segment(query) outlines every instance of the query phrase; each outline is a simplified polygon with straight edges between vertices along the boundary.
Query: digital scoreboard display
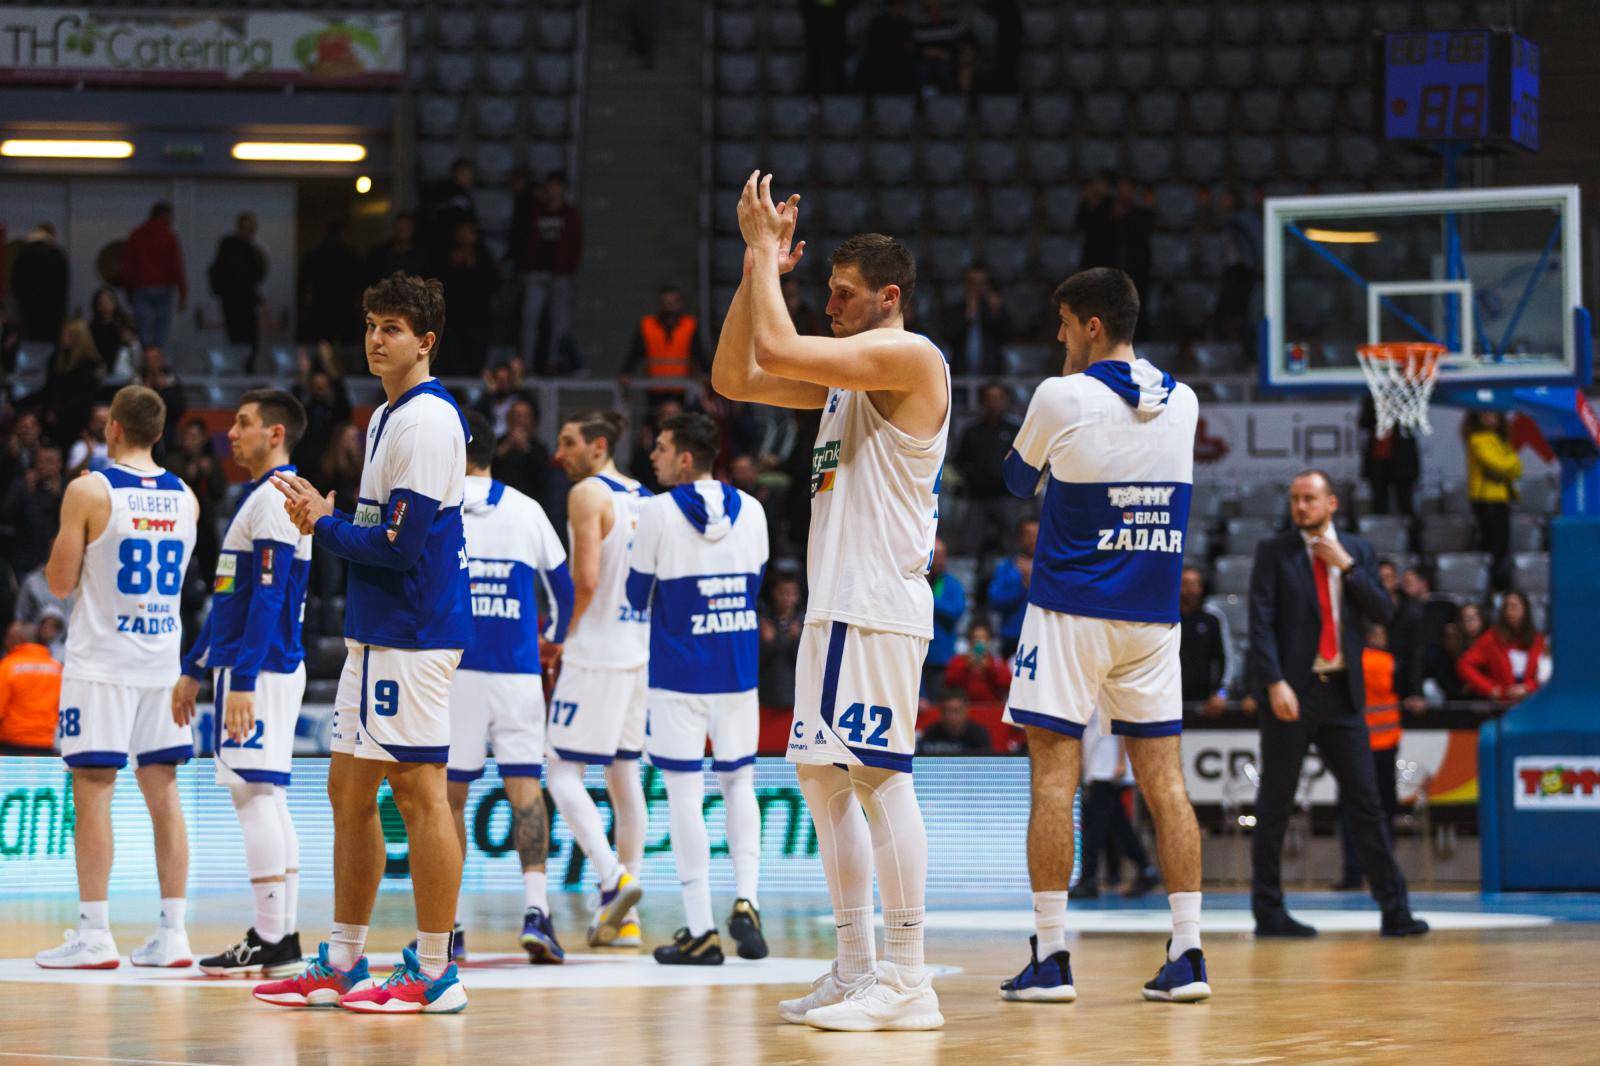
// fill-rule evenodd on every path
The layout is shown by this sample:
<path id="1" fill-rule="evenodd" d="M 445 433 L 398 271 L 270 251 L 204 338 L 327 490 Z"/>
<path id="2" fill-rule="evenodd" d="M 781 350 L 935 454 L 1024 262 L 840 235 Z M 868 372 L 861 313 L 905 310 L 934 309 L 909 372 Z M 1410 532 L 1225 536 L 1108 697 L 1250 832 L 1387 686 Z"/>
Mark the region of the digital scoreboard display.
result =
<path id="1" fill-rule="evenodd" d="M 1383 76 L 1382 91 L 1377 97 L 1385 139 L 1413 141 L 1503 141 L 1535 151 L 1539 149 L 1539 50 L 1535 44 L 1513 33 L 1477 30 L 1392 33 L 1381 36 L 1379 64 Z"/>

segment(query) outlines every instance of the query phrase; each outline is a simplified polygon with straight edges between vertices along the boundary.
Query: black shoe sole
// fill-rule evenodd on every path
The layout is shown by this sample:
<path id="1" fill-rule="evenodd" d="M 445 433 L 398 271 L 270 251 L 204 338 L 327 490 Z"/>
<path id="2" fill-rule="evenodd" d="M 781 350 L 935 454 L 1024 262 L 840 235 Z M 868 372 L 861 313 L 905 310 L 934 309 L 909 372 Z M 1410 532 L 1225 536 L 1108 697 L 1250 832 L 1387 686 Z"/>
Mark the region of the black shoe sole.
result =
<path id="1" fill-rule="evenodd" d="M 1305 939 L 1312 939 L 1319 935 L 1317 930 L 1309 927 L 1305 930 L 1279 928 L 1269 929 L 1262 929 L 1258 927 L 1255 932 L 1256 938 Z"/>
<path id="2" fill-rule="evenodd" d="M 768 956 L 769 949 L 760 931 L 747 919 L 740 921 L 729 921 L 729 934 L 735 941 L 737 946 L 736 950 L 739 957 L 746 960 L 758 960 Z"/>
<path id="3" fill-rule="evenodd" d="M 685 956 L 666 949 L 662 949 L 654 954 L 655 961 L 663 965 L 698 966 L 719 966 L 724 963 L 725 958 L 721 951 L 703 953 L 697 956 Z"/>

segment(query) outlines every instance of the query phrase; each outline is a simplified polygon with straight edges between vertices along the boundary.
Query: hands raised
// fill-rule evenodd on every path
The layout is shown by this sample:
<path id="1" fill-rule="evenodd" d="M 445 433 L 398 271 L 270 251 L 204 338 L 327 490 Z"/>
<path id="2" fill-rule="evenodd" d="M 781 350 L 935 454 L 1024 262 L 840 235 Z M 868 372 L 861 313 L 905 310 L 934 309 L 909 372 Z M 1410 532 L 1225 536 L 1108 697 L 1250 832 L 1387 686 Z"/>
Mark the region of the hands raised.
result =
<path id="1" fill-rule="evenodd" d="M 798 219 L 799 194 L 794 194 L 780 204 L 773 204 L 770 189 L 773 175 L 761 175 L 760 170 L 752 172 L 743 189 L 737 207 L 740 229 L 747 245 L 743 268 L 748 271 L 754 267 L 756 250 L 776 249 L 779 276 L 792 271 L 804 255 L 805 241 L 791 247 Z"/>

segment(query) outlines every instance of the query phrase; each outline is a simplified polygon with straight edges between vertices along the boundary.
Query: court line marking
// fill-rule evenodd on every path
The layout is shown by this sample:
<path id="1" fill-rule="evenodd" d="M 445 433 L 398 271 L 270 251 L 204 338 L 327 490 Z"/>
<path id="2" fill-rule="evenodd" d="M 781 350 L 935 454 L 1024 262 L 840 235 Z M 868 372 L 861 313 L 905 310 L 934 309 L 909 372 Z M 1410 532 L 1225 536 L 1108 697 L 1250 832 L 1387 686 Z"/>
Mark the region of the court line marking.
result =
<path id="1" fill-rule="evenodd" d="M 64 1055 L 39 1052 L 18 1052 L 0 1051 L 0 1057 L 39 1059 L 46 1059 L 56 1061 L 69 1061 L 136 1064 L 140 1066 L 229 1066 L 221 1063 L 198 1063 L 194 1060 L 153 1060 L 118 1057 L 103 1057 Z"/>

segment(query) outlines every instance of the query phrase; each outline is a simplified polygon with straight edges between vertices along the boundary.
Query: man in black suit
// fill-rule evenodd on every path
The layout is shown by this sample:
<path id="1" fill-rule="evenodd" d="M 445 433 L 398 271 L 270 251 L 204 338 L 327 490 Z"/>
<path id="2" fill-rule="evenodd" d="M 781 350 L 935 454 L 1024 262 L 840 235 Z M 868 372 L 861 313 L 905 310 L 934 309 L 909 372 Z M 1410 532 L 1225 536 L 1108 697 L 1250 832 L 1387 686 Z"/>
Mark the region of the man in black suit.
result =
<path id="1" fill-rule="evenodd" d="M 1374 550 L 1365 540 L 1333 527 L 1338 500 L 1325 473 L 1308 469 L 1290 483 L 1290 514 L 1294 528 L 1259 543 L 1252 572 L 1250 600 L 1251 674 L 1257 687 L 1265 687 L 1270 710 L 1261 714 L 1261 772 L 1253 847 L 1252 907 L 1258 936 L 1315 936 L 1316 930 L 1291 918 L 1284 903 L 1280 867 L 1282 842 L 1307 747 L 1313 743 L 1334 775 L 1353 818 L 1355 843 L 1374 898 L 1382 909 L 1383 936 L 1419 935 L 1429 927 L 1411 914 L 1405 882 L 1393 855 L 1376 784 L 1363 711 L 1365 692 L 1361 655 L 1367 623 L 1387 624 L 1394 606 L 1379 582 Z"/>

